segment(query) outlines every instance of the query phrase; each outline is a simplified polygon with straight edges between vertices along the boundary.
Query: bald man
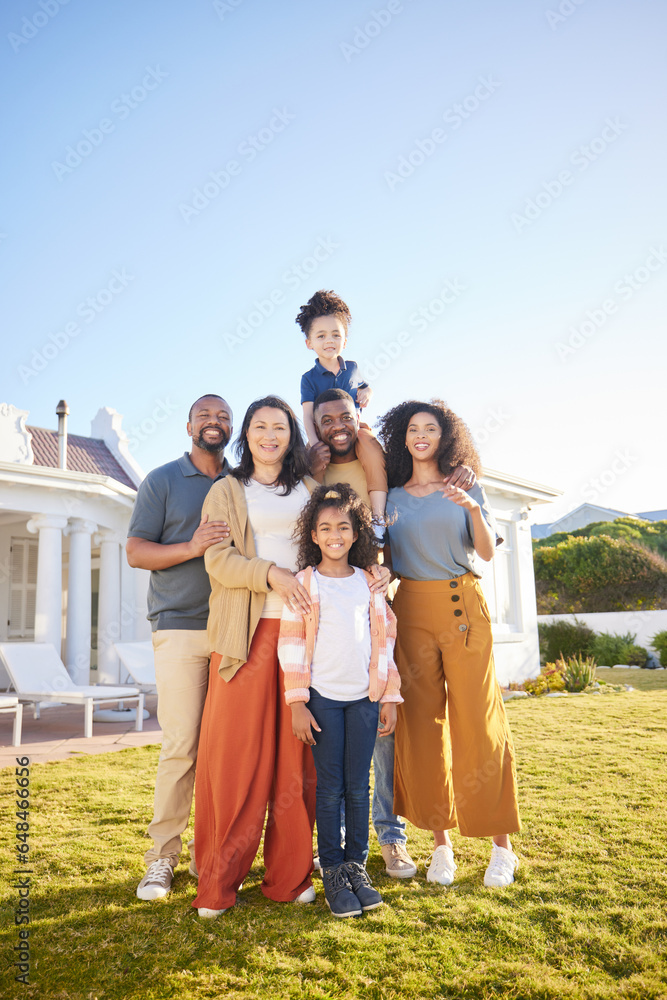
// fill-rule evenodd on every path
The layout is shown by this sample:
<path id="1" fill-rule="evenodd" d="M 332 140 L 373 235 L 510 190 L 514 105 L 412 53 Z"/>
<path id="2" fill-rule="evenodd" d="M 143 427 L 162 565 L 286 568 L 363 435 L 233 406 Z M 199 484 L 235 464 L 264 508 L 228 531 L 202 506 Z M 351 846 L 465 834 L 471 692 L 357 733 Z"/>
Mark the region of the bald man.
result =
<path id="1" fill-rule="evenodd" d="M 186 429 L 193 442 L 189 453 L 150 472 L 139 488 L 128 532 L 126 551 L 129 565 L 151 571 L 148 595 L 148 618 L 151 623 L 158 696 L 158 718 L 163 734 L 155 786 L 154 815 L 147 832 L 153 843 L 144 858 L 148 868 L 136 891 L 139 899 L 150 900 L 165 896 L 170 890 L 182 846 L 181 836 L 188 824 L 191 811 L 200 725 L 208 685 L 209 651 L 206 632 L 210 586 L 203 559 L 206 549 L 228 535 L 228 527 L 220 522 L 207 522 L 201 518 L 202 504 L 213 483 L 231 471 L 223 452 L 232 434 L 232 410 L 223 398 L 214 393 L 200 397 L 191 407 Z"/>

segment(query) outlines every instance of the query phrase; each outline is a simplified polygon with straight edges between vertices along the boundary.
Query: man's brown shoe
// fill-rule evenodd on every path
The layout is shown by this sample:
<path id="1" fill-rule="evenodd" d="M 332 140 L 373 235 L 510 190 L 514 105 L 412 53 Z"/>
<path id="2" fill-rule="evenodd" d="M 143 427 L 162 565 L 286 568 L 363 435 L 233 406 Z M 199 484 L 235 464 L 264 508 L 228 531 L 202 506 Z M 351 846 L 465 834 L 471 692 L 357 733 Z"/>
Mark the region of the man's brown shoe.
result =
<path id="1" fill-rule="evenodd" d="M 386 873 L 393 878 L 411 878 L 415 876 L 417 872 L 417 866 L 410 857 L 405 846 L 400 843 L 381 845 L 381 850 L 386 866 Z"/>

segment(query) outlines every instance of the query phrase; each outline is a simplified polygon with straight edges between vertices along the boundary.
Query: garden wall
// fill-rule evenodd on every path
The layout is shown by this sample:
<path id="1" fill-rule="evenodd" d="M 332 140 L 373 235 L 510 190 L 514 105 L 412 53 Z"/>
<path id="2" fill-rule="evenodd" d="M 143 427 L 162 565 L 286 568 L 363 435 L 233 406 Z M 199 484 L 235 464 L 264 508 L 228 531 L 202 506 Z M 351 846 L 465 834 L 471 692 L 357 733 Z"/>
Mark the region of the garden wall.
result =
<path id="1" fill-rule="evenodd" d="M 598 633 L 623 634 L 629 632 L 636 634 L 636 641 L 638 645 L 653 649 L 649 639 L 659 631 L 667 630 L 667 610 L 597 613 L 585 613 L 558 615 L 538 615 L 538 623 L 549 623 L 559 621 L 567 621 L 574 622 L 575 618 Z"/>

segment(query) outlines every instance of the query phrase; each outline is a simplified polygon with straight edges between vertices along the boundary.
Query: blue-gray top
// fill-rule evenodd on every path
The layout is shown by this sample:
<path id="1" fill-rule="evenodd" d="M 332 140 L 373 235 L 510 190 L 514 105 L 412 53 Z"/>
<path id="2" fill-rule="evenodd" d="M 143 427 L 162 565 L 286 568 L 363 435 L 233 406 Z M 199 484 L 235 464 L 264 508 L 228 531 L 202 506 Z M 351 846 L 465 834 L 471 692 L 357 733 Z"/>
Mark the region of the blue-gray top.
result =
<path id="1" fill-rule="evenodd" d="M 193 464 L 189 454 L 185 453 L 180 459 L 166 464 L 150 472 L 139 487 L 127 537 L 136 537 L 163 544 L 171 544 L 189 541 L 200 523 L 202 505 L 214 481 L 228 474 L 231 468 L 225 458 L 221 474 L 214 480 L 198 470 Z M 148 617 L 153 631 L 168 629 L 205 630 L 207 625 L 210 584 L 203 556 L 164 569 L 151 572 L 148 594 Z"/>
<path id="2" fill-rule="evenodd" d="M 418 581 L 444 580 L 453 579 L 471 571 L 477 576 L 481 575 L 477 569 L 473 538 L 471 513 L 444 496 L 440 490 L 423 497 L 415 497 L 401 487 L 390 489 L 387 502 L 387 517 L 397 517 L 388 527 L 393 569 L 399 576 Z M 476 483 L 468 492 L 471 497 L 480 504 L 484 518 L 496 535 L 496 525 L 483 488 Z"/>

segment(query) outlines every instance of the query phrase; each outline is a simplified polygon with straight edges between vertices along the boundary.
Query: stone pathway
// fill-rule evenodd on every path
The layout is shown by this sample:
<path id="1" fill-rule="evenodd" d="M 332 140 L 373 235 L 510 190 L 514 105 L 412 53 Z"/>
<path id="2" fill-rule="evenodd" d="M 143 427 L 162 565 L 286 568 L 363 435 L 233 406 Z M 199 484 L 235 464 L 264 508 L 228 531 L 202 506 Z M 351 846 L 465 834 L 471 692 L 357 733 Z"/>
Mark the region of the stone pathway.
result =
<path id="1" fill-rule="evenodd" d="M 161 743 L 162 735 L 156 716 L 156 695 L 148 695 L 146 699 L 146 707 L 151 717 L 144 720 L 143 732 L 135 732 L 133 720 L 108 723 L 93 722 L 93 738 L 85 739 L 83 735 L 84 720 L 83 707 L 66 705 L 42 709 L 40 719 L 34 719 L 32 705 L 24 705 L 22 742 L 20 747 L 11 746 L 13 718 L 0 715 L 0 767 L 14 767 L 17 757 L 28 756 L 33 764 L 66 759 L 82 754 L 102 754 L 129 748 Z"/>

